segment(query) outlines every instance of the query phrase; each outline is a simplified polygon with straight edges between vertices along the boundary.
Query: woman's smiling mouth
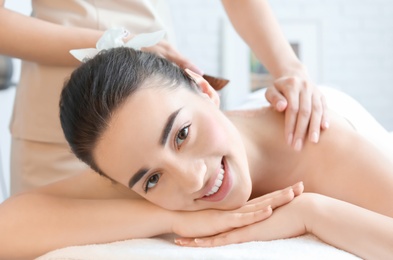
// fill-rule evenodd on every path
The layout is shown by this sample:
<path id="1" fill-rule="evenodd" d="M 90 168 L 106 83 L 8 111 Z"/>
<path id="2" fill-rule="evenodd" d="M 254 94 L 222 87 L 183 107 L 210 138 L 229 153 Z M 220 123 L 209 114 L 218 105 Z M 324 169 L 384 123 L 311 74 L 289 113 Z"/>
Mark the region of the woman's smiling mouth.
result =
<path id="1" fill-rule="evenodd" d="M 206 197 L 210 196 L 214 194 L 218 191 L 222 184 L 222 179 L 223 181 L 225 170 L 224 172 L 223 165 L 221 165 L 221 169 L 220 170 L 217 178 L 215 182 L 213 187 L 212 188 L 204 197 Z"/>
<path id="2" fill-rule="evenodd" d="M 212 182 L 209 186 L 209 188 L 205 195 L 201 198 L 200 199 L 202 200 L 215 202 L 223 200 L 227 195 L 229 192 L 232 185 L 232 181 L 229 169 L 226 162 L 225 158 L 223 158 L 221 162 L 221 167 L 218 172 L 213 183 L 211 180 L 210 182 Z"/>

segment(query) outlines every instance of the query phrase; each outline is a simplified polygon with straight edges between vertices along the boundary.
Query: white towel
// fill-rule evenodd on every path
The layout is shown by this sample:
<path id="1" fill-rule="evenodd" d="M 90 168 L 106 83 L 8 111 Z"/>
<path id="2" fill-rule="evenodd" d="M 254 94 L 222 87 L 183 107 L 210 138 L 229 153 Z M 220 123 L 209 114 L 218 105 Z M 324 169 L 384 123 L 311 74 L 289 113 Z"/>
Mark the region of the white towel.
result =
<path id="1" fill-rule="evenodd" d="M 278 259 L 306 260 L 325 259 L 333 259 L 354 260 L 359 258 L 351 254 L 328 245 L 322 242 L 312 235 L 306 235 L 296 238 L 277 240 L 266 242 L 250 242 L 210 248 L 201 248 L 181 247 L 174 244 L 172 236 L 167 235 L 159 238 L 143 239 L 134 239 L 99 245 L 91 245 L 70 247 L 53 251 L 35 260 L 108 260 L 112 259 L 121 260 L 131 259 L 142 260 L 148 260 L 152 259 L 159 260 L 196 259 L 200 260 L 207 259 L 267 259 L 271 260 Z"/>

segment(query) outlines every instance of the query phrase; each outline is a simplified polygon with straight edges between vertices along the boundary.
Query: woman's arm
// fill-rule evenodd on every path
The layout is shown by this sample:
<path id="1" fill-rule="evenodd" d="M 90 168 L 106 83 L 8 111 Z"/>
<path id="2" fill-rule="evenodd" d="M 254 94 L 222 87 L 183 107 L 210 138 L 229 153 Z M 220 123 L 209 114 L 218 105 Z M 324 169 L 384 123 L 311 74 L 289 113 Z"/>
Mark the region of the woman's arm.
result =
<path id="1" fill-rule="evenodd" d="M 189 237 L 213 235 L 236 228 L 249 225 L 267 218 L 271 216 L 272 210 L 289 202 L 296 196 L 302 193 L 303 189 L 298 184 L 285 189 L 259 198 L 238 209 L 230 211 L 208 210 L 193 212 L 169 211 L 156 206 L 143 199 L 115 199 L 110 196 L 106 199 L 80 199 L 71 194 L 68 198 L 64 196 L 65 189 L 57 194 L 48 192 L 49 189 L 41 189 L 45 192 L 33 192 L 21 194 L 11 198 L 0 205 L 0 242 L 1 246 L 0 259 L 31 259 L 52 250 L 74 245 L 79 245 L 103 243 L 135 238 L 146 238 L 167 233 L 175 233 L 179 235 Z M 58 184 L 53 187 L 60 188 Z"/>
<path id="2" fill-rule="evenodd" d="M 306 198 L 305 207 L 308 207 L 309 212 L 304 216 L 307 231 L 315 235 L 327 243 L 357 255 L 364 259 L 390 259 L 393 255 L 393 218 L 368 210 L 346 202 L 330 198 L 322 195 L 312 194 Z M 390 198 L 385 199 L 390 201 Z"/>
<path id="3" fill-rule="evenodd" d="M 32 259 L 54 249 L 75 245 L 81 245 L 93 243 L 102 243 L 131 238 L 150 237 L 156 235 L 171 232 L 170 213 L 145 201 L 124 199 L 92 200 L 74 199 L 34 193 L 26 193 L 11 198 L 0 205 L 0 242 L 1 246 L 0 259 Z"/>
<path id="4" fill-rule="evenodd" d="M 389 259 L 393 254 L 393 219 L 369 210 L 356 206 L 352 204 L 314 193 L 304 193 L 292 201 L 292 202 L 277 209 L 270 218 L 262 222 L 256 223 L 249 226 L 236 229 L 216 236 L 200 238 L 194 240 L 186 239 L 178 239 L 178 244 L 189 246 L 215 246 L 252 241 L 267 241 L 271 240 L 295 237 L 307 233 L 312 233 L 325 242 L 331 245 L 347 251 L 366 259 Z"/>

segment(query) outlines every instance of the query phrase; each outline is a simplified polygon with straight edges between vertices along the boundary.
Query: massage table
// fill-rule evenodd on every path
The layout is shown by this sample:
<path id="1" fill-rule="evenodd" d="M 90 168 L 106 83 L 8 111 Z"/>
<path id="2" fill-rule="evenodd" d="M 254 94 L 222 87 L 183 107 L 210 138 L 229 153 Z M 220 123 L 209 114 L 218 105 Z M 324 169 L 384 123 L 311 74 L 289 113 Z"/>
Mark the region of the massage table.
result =
<path id="1" fill-rule="evenodd" d="M 309 234 L 294 238 L 277 240 L 265 242 L 256 241 L 210 248 L 198 248 L 182 247 L 178 246 L 173 243 L 174 235 L 169 234 L 153 238 L 145 239 L 133 239 L 122 241 L 117 241 L 112 243 L 69 247 L 52 251 L 36 259 L 39 260 L 101 260 L 114 259 L 118 260 L 127 259 L 235 259 L 300 259 L 304 260 L 309 259 L 342 259 L 346 260 L 355 259 L 361 259 L 354 255 L 329 245 L 323 242 L 314 236 Z M 329 108 L 338 113 L 345 118 L 350 119 L 351 124 L 363 135 L 377 144 L 391 149 L 393 155 L 393 133 L 390 133 L 391 142 L 387 142 L 385 137 L 389 135 L 385 129 L 356 101 L 347 95 L 335 89 L 321 86 L 321 88 L 325 95 Z M 264 97 L 264 89 L 251 94 L 244 104 L 238 109 L 246 109 L 258 107 L 262 105 L 268 105 Z"/>

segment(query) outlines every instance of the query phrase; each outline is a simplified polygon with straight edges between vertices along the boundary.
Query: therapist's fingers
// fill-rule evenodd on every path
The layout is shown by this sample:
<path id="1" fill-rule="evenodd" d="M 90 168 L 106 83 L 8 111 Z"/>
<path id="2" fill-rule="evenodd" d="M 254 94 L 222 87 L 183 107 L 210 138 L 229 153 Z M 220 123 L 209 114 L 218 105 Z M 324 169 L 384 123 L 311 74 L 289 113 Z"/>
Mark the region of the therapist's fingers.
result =
<path id="1" fill-rule="evenodd" d="M 293 137 L 292 145 L 296 151 L 300 151 L 303 147 L 305 137 L 309 128 L 311 121 L 311 115 L 314 111 L 312 109 L 313 102 L 312 101 L 312 92 L 306 88 L 301 91 L 299 95 L 299 99 L 297 111 L 296 126 Z M 293 114 L 289 115 L 293 117 Z"/>
<path id="2" fill-rule="evenodd" d="M 326 99 L 324 95 L 321 95 L 320 99 L 322 106 L 322 113 L 321 128 L 324 130 L 328 129 L 330 125 L 330 122 L 327 111 L 328 111 L 328 109 Z"/>
<path id="3" fill-rule="evenodd" d="M 320 134 L 320 131 L 323 126 L 323 123 L 322 123 L 324 119 L 323 115 L 325 110 L 324 110 L 322 102 L 321 97 L 316 97 L 314 94 L 313 98 L 312 111 L 309 127 L 308 138 L 311 142 L 316 143 L 318 143 Z"/>
<path id="4" fill-rule="evenodd" d="M 295 139 L 294 136 L 297 122 L 298 118 L 300 98 L 299 95 L 299 88 L 298 90 L 296 83 L 295 85 L 291 84 L 289 84 L 284 87 L 282 87 L 283 91 L 288 103 L 287 107 L 285 111 L 285 126 L 284 131 L 286 139 L 288 145 L 292 145 L 293 144 Z M 285 82 L 281 83 L 285 85 Z M 292 81 L 288 83 L 293 83 Z M 279 86 L 278 83 L 277 86 Z"/>
<path id="5" fill-rule="evenodd" d="M 175 49 L 169 42 L 165 40 L 161 40 L 159 43 L 153 46 L 141 49 L 144 51 L 152 52 L 173 62 L 179 66 L 180 68 L 185 69 L 187 68 L 200 75 L 204 74 L 202 70 L 192 62 Z"/>
<path id="6" fill-rule="evenodd" d="M 318 143 L 320 135 L 321 129 L 325 130 L 329 128 L 329 123 L 327 107 L 324 95 L 317 90 L 318 89 L 314 89 L 312 99 L 312 103 L 311 116 L 309 124 L 308 135 L 308 140 L 314 143 Z"/>
<path id="7" fill-rule="evenodd" d="M 265 95 L 267 100 L 279 111 L 285 111 L 285 128 L 284 132 L 287 144 L 292 146 L 295 150 L 300 151 L 303 147 L 306 140 L 316 143 L 319 141 L 320 131 L 329 128 L 329 119 L 327 115 L 327 108 L 325 98 L 318 88 L 312 84 L 309 80 L 301 77 L 293 76 L 288 77 L 282 77 L 275 80 L 273 86 L 268 88 Z"/>
<path id="8" fill-rule="evenodd" d="M 289 145 L 292 144 L 293 137 L 293 133 L 295 128 L 297 115 L 297 111 L 298 99 L 298 92 L 289 81 L 287 77 L 283 77 L 274 81 L 273 85 L 268 87 L 265 93 L 265 97 L 270 104 L 279 112 L 285 112 L 285 129 L 284 133 L 286 141 Z"/>
<path id="9" fill-rule="evenodd" d="M 188 59 L 186 58 L 178 52 L 177 51 L 173 51 L 168 54 L 168 59 L 177 64 L 180 68 L 185 69 L 189 69 L 194 72 L 202 76 L 204 73 L 202 70 Z"/>
<path id="10" fill-rule="evenodd" d="M 282 112 L 287 108 L 287 101 L 285 97 L 274 87 L 276 86 L 271 86 L 267 88 L 265 93 L 265 97 L 267 100 L 277 111 Z"/>

